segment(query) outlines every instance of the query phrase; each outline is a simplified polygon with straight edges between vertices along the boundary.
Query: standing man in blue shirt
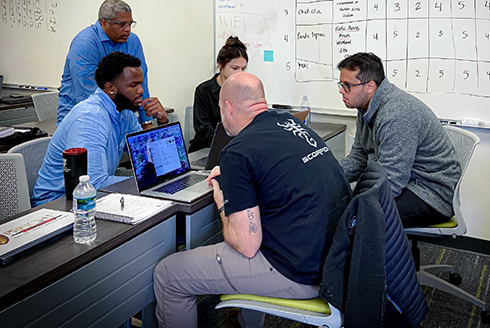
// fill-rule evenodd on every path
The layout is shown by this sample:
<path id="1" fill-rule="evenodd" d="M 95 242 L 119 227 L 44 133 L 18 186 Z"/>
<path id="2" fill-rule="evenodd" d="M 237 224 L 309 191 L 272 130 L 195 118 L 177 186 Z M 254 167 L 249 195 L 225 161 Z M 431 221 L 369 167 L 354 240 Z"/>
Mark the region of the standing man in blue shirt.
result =
<path id="1" fill-rule="evenodd" d="M 93 185 L 97 189 L 110 185 L 128 178 L 115 175 L 122 153 L 126 149 L 125 135 L 142 129 L 134 112 L 140 108 L 143 100 L 143 88 L 144 76 L 140 60 L 130 55 L 120 52 L 113 52 L 102 59 L 95 73 L 95 77 L 98 87 L 90 97 L 74 106 L 58 127 L 53 135 L 49 145 L 33 191 L 32 205 L 37 206 L 61 197 L 65 194 L 63 168 L 63 150 L 70 148 L 87 148 L 87 172 Z M 145 104 L 146 115 L 156 117 L 159 122 L 167 118 L 165 111 L 162 106 L 154 106 Z"/>
<path id="2" fill-rule="evenodd" d="M 131 7 L 122 0 L 105 0 L 100 7 L 97 22 L 81 31 L 73 40 L 66 58 L 59 96 L 59 101 L 57 126 L 74 106 L 94 93 L 97 87 L 94 77 L 94 73 L 100 60 L 111 52 L 118 51 L 132 55 L 140 60 L 144 76 L 143 89 L 143 102 L 161 106 L 157 98 L 149 98 L 147 75 L 147 67 L 141 43 L 137 35 L 131 32 L 131 28 L 135 27 L 136 23 L 132 18 Z M 152 117 L 146 116 L 144 108 L 138 110 L 140 122 L 145 129 L 153 126 Z M 169 121 L 166 116 L 162 123 Z"/>

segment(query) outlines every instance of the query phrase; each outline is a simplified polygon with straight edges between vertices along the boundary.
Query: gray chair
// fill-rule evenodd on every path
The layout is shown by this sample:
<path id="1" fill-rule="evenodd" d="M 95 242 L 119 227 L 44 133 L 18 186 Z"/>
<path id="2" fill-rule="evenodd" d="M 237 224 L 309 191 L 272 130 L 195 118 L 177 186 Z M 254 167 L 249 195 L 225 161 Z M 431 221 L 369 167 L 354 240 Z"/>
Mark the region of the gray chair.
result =
<path id="1" fill-rule="evenodd" d="M 45 137 L 32 140 L 20 144 L 10 149 L 7 153 L 19 153 L 23 155 L 28 186 L 28 191 L 29 199 L 32 195 L 32 191 L 37 179 L 39 170 L 40 169 L 48 146 L 50 141 L 51 137 Z"/>
<path id="2" fill-rule="evenodd" d="M 58 92 L 57 91 L 53 92 L 46 92 L 34 94 L 32 96 L 33 101 L 37 117 L 39 121 L 44 121 L 58 118 L 57 117 L 58 101 Z"/>
<path id="3" fill-rule="evenodd" d="M 187 149 L 189 148 L 190 140 L 194 139 L 195 134 L 193 118 L 193 106 L 187 106 L 185 110 L 185 132 L 184 139 Z"/>
<path id="4" fill-rule="evenodd" d="M 8 154 L 0 154 L 0 220 L 10 217 L 31 208 L 29 193 L 23 156 L 20 154 Z"/>
<path id="5" fill-rule="evenodd" d="M 451 236 L 454 238 L 464 235 L 467 231 L 463 215 L 461 211 L 460 190 L 461 182 L 474 150 L 480 140 L 475 134 L 466 130 L 445 124 L 444 128 L 455 148 L 461 168 L 462 173 L 456 185 L 453 200 L 453 208 L 455 215 L 447 222 L 427 227 L 413 228 L 408 228 L 404 230 L 412 241 L 412 252 L 417 269 L 417 276 L 421 285 L 428 286 L 441 290 L 470 302 L 481 309 L 481 318 L 484 323 L 490 323 L 490 313 L 486 312 L 486 303 L 454 285 L 460 285 L 462 279 L 460 275 L 454 272 L 454 267 L 451 265 L 432 265 L 420 266 L 420 251 L 418 247 L 418 236 L 430 237 Z M 443 272 L 449 272 L 449 282 L 435 275 Z"/>

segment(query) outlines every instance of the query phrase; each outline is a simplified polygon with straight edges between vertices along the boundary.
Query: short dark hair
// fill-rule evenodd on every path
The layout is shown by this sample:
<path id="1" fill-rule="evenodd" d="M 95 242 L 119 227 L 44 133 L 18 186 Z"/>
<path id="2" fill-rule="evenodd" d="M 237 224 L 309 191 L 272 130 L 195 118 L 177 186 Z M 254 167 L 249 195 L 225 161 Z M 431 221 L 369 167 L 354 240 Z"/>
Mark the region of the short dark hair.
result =
<path id="1" fill-rule="evenodd" d="M 231 60 L 236 58 L 243 57 L 248 64 L 248 59 L 247 50 L 246 46 L 240 41 L 238 37 L 234 36 L 230 36 L 226 41 L 224 46 L 220 50 L 217 57 L 217 63 L 223 67 Z"/>
<path id="2" fill-rule="evenodd" d="M 125 67 L 140 67 L 141 63 L 140 59 L 122 52 L 113 52 L 102 58 L 102 60 L 98 64 L 98 66 L 95 72 L 95 79 L 97 84 L 99 88 L 104 89 L 104 85 L 108 82 L 112 82 L 121 75 Z"/>
<path id="3" fill-rule="evenodd" d="M 359 74 L 355 77 L 360 80 L 362 84 L 370 81 L 371 80 L 375 82 L 378 87 L 385 77 L 385 74 L 382 62 L 380 58 L 372 53 L 366 53 L 360 52 L 343 59 L 337 66 L 340 71 L 344 68 L 348 70 L 353 71 L 359 70 Z"/>

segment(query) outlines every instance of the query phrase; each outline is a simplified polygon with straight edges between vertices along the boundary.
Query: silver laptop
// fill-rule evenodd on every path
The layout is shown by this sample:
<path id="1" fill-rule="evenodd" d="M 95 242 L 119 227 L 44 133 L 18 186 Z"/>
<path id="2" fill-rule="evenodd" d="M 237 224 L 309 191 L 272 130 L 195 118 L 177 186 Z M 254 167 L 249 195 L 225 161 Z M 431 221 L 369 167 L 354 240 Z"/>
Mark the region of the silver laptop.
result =
<path id="1" fill-rule="evenodd" d="M 180 124 L 179 122 L 168 124 L 126 135 L 126 141 L 129 152 L 135 180 L 137 185 L 138 191 L 143 195 L 184 202 L 191 202 L 211 192 L 212 189 L 205 180 L 208 174 L 191 170 Z"/>
<path id="2" fill-rule="evenodd" d="M 191 165 L 192 169 L 203 170 L 210 170 L 215 167 L 219 165 L 219 158 L 221 150 L 234 138 L 227 134 L 221 122 L 219 122 L 216 127 L 215 132 L 209 152 L 205 149 L 197 151 L 196 157 L 199 156 L 198 159 L 192 160 Z"/>

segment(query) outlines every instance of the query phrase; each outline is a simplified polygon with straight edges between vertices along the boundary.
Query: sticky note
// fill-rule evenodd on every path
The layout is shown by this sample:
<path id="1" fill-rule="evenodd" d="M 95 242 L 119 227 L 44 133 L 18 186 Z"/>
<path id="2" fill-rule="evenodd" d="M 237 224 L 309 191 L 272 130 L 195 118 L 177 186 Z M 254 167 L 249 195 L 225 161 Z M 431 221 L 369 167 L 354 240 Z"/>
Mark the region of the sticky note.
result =
<path id="1" fill-rule="evenodd" d="M 273 51 L 271 50 L 264 50 L 264 61 L 267 62 L 273 62 Z"/>

